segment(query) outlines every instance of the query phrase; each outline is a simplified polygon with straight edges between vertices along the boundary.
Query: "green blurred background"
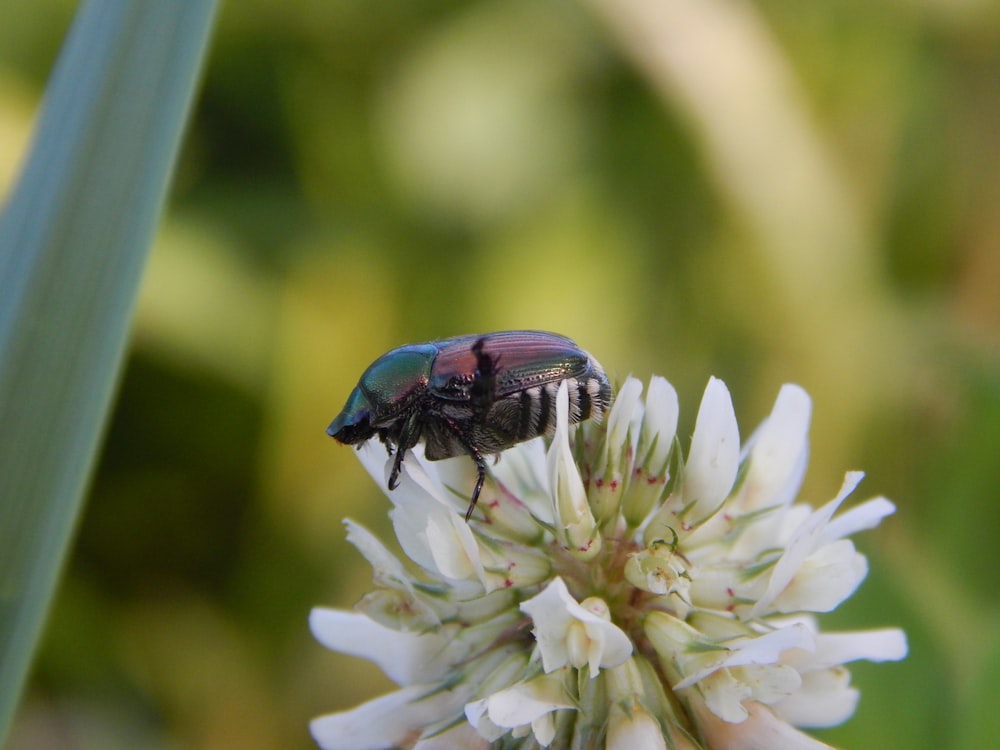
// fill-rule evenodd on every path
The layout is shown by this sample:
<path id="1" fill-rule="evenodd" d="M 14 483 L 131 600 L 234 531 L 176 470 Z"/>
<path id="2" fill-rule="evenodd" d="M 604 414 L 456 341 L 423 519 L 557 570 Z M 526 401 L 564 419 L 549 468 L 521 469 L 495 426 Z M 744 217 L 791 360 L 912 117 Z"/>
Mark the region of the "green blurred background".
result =
<path id="1" fill-rule="evenodd" d="M 902 664 L 854 666 L 863 701 L 853 721 L 820 736 L 845 748 L 980 748 L 999 737 L 1000 460 L 1000 3 L 990 0 L 652 3 L 660 17 L 641 18 L 642 2 L 244 0 L 223 6 L 201 92 L 141 297 L 127 369 L 72 555 L 8 746 L 12 749 L 310 748 L 309 717 L 358 704 L 390 687 L 373 666 L 327 652 L 312 640 L 305 621 L 313 604 L 350 607 L 369 585 L 370 571 L 346 542 L 340 520 L 347 515 L 385 534 L 387 501 L 348 451 L 323 435 L 365 365 L 393 345 L 462 333 L 528 327 L 564 332 L 597 356 L 613 376 L 665 374 L 681 394 L 681 436 L 689 436 L 703 385 L 712 373 L 730 385 L 744 436 L 765 416 L 782 382 L 800 382 L 815 398 L 812 461 L 801 498 L 816 505 L 833 495 L 846 468 L 867 470 L 860 497 L 883 493 L 898 503 L 898 514 L 857 539 L 873 568 L 859 594 L 822 622 L 830 629 L 901 625 L 909 635 L 912 655 Z M 0 12 L 0 183 L 7 189 L 25 149 L 45 83 L 75 7 L 67 1 L 8 0 Z"/>

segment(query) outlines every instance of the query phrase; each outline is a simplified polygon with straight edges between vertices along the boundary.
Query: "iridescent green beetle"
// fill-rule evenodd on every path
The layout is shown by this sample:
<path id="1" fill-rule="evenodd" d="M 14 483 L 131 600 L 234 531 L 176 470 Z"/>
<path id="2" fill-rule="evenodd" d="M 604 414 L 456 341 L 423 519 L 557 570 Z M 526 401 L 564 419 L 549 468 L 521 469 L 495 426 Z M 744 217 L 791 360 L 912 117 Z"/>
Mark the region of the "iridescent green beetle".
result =
<path id="1" fill-rule="evenodd" d="M 555 397 L 561 383 L 567 382 L 571 424 L 603 415 L 612 401 L 612 390 L 604 370 L 596 360 L 567 337 L 540 331 L 507 331 L 401 346 L 381 356 L 365 370 L 343 409 L 328 427 L 327 433 L 343 444 L 360 444 L 376 435 L 395 456 L 388 482 L 389 490 L 395 489 L 406 452 L 423 439 L 426 457 L 432 461 L 468 454 L 477 465 L 478 475 L 465 520 L 471 518 L 485 479 L 487 455 L 496 454 L 520 442 L 555 431 Z"/>

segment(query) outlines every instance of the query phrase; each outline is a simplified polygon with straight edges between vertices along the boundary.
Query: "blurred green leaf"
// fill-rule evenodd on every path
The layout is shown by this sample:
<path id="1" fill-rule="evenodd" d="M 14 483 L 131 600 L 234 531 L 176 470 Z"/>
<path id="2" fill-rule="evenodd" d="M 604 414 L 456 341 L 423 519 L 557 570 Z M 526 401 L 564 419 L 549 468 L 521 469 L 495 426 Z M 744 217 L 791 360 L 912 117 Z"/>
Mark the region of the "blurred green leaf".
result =
<path id="1" fill-rule="evenodd" d="M 954 723 L 959 732 L 953 745 L 958 750 L 969 750 L 993 746 L 1000 735 L 1000 714 L 996 709 L 996 687 L 1000 682 L 1000 638 L 994 637 L 993 642 L 977 644 L 980 657 L 978 672 L 968 687 L 965 701 L 959 705 L 959 712 Z"/>
<path id="2" fill-rule="evenodd" d="M 53 75 L 33 147 L 22 176 L 0 218 L 0 432 L 0 740 L 6 732 L 63 561 L 113 393 L 139 283 L 198 75 L 215 9 L 213 0 L 162 3 L 155 0 L 92 0 L 81 8 Z"/>

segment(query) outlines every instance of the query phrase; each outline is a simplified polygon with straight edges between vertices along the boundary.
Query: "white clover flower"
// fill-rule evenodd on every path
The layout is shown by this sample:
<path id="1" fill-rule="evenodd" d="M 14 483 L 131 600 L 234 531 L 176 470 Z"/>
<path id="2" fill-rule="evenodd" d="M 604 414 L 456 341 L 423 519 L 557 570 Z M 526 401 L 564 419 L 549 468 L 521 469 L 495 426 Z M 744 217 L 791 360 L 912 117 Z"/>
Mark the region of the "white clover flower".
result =
<path id="1" fill-rule="evenodd" d="M 387 495 L 403 561 L 363 528 L 348 520 L 348 538 L 373 567 L 375 588 L 350 612 L 316 608 L 309 624 L 325 647 L 373 660 L 400 688 L 354 709 L 314 719 L 312 735 L 324 750 L 571 747 L 642 748 L 827 748 L 799 729 L 839 725 L 853 714 L 860 696 L 844 665 L 855 660 L 899 660 L 906 655 L 905 635 L 897 629 L 842 633 L 822 633 L 816 615 L 834 609 L 854 592 L 867 573 L 867 561 L 847 537 L 875 526 L 895 508 L 881 496 L 839 511 L 863 476 L 851 471 L 832 500 L 817 509 L 794 502 L 807 464 L 811 399 L 798 386 L 783 386 L 771 414 L 742 448 L 730 395 L 722 381 L 709 380 L 686 456 L 675 434 L 679 413 L 675 391 L 665 379 L 653 377 L 643 400 L 641 383 L 629 377 L 604 422 L 569 426 L 565 385 L 556 398 L 558 425 L 555 436 L 516 445 L 493 466 L 471 523 L 462 519 L 467 500 L 455 488 L 469 487 L 467 458 L 428 463 L 419 446 L 406 459 L 397 489 Z M 381 446 L 371 441 L 360 450 L 361 461 L 382 487 L 390 464 Z"/>

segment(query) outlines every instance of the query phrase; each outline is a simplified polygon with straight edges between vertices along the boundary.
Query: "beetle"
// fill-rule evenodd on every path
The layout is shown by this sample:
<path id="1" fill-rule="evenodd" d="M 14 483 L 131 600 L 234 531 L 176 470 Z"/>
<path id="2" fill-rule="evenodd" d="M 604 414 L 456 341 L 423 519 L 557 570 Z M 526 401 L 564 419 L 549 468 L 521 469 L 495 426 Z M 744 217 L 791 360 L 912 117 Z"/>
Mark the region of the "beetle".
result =
<path id="1" fill-rule="evenodd" d="M 612 390 L 601 364 L 567 337 L 543 331 L 516 330 L 458 337 L 397 347 L 378 358 L 365 370 L 343 408 L 328 427 L 327 433 L 341 443 L 359 445 L 377 436 L 395 456 L 388 481 L 389 490 L 395 490 L 406 452 L 423 439 L 427 458 L 434 461 L 468 454 L 476 464 L 478 475 L 465 518 L 470 520 L 486 477 L 486 457 L 534 437 L 553 434 L 556 425 L 555 400 L 560 383 L 567 382 L 571 423 L 601 417 L 611 404 Z"/>

